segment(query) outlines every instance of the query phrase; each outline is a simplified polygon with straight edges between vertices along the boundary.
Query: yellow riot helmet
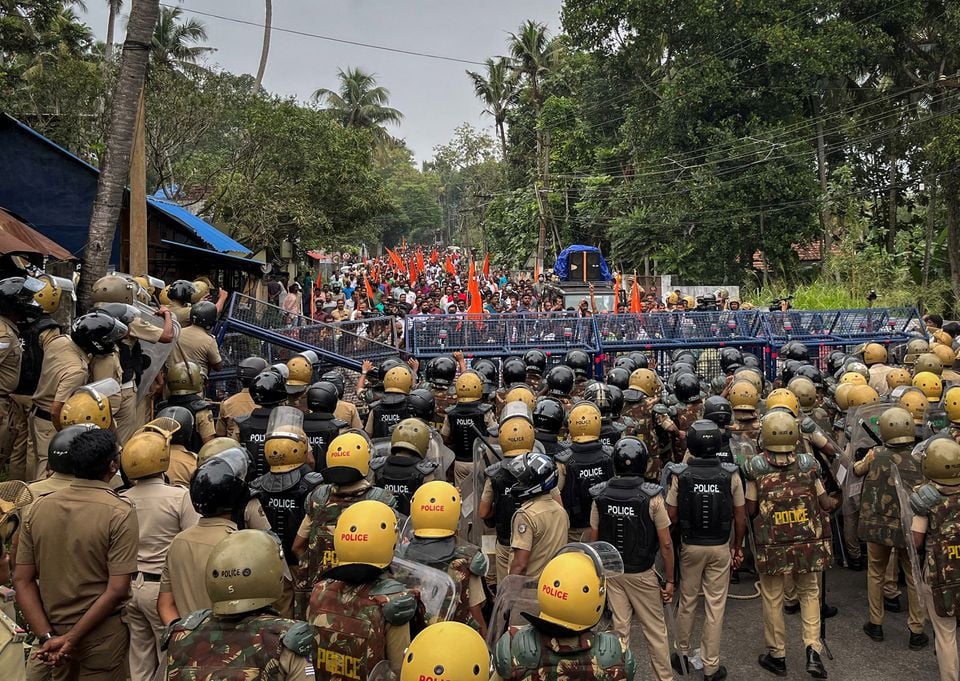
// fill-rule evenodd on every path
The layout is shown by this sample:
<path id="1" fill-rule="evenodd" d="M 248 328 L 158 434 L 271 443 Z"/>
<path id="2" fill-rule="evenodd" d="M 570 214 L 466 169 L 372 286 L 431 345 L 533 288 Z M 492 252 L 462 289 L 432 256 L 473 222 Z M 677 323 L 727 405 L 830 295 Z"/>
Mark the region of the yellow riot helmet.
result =
<path id="1" fill-rule="evenodd" d="M 337 522 L 333 539 L 339 567 L 358 564 L 371 565 L 381 569 L 387 567 L 392 561 L 398 536 L 396 515 L 390 507 L 380 501 L 362 500 L 344 509 Z"/>
<path id="2" fill-rule="evenodd" d="M 891 390 L 901 386 L 907 386 L 912 384 L 912 379 L 909 371 L 902 368 L 895 368 L 888 371 L 885 378 L 888 388 Z"/>
<path id="3" fill-rule="evenodd" d="M 326 465 L 322 472 L 325 480 L 335 484 L 343 485 L 360 481 L 368 475 L 370 470 L 370 445 L 368 439 L 355 430 L 339 435 L 333 439 L 328 447 L 326 454 Z"/>
<path id="4" fill-rule="evenodd" d="M 304 392 L 309 385 L 313 382 L 314 366 L 319 360 L 316 354 L 312 351 L 296 354 L 286 362 L 288 373 L 286 384 L 288 388 L 288 393 L 292 387 L 292 392 L 297 393 Z"/>
<path id="5" fill-rule="evenodd" d="M 879 402 L 880 398 L 876 390 L 868 385 L 854 385 L 850 391 L 848 397 L 848 408 L 855 408 L 870 403 Z"/>
<path id="6" fill-rule="evenodd" d="M 136 304 L 136 292 L 137 284 L 132 280 L 117 274 L 112 274 L 100 278 L 94 284 L 92 291 L 92 303 L 121 303 L 132 305 Z"/>
<path id="7" fill-rule="evenodd" d="M 170 462 L 170 444 L 172 435 L 178 431 L 180 427 L 178 422 L 171 418 L 160 417 L 142 426 L 123 446 L 120 455 L 120 464 L 125 475 L 131 480 L 137 480 L 168 471 Z"/>
<path id="8" fill-rule="evenodd" d="M 960 484 L 960 445 L 947 435 L 933 438 L 929 441 L 921 455 L 921 467 L 924 477 L 944 486 L 954 486 Z"/>
<path id="9" fill-rule="evenodd" d="M 195 290 L 191 296 L 190 303 L 196 303 L 205 299 L 210 295 L 211 286 L 210 286 L 209 281 L 204 278 L 200 278 L 192 282 Z"/>
<path id="10" fill-rule="evenodd" d="M 867 385 L 868 383 L 867 379 L 859 372 L 847 371 L 841 377 L 839 383 L 842 384 L 863 385 Z"/>
<path id="11" fill-rule="evenodd" d="M 941 329 L 937 329 L 932 333 L 932 337 L 935 343 L 943 345 L 948 347 L 952 347 L 954 339 L 949 333 Z"/>
<path id="12" fill-rule="evenodd" d="M 533 450 L 535 440 L 535 431 L 532 423 L 528 416 L 516 415 L 503 420 L 499 425 L 498 442 L 505 457 L 515 457 Z"/>
<path id="13" fill-rule="evenodd" d="M 738 380 L 732 385 L 728 395 L 728 398 L 734 411 L 755 411 L 759 401 L 759 396 L 756 387 L 748 381 L 744 380 Z"/>
<path id="14" fill-rule="evenodd" d="M 246 529 L 230 533 L 214 546 L 207 560 L 204 575 L 206 589 L 213 606 L 213 612 L 218 615 L 236 615 L 265 608 L 279 600 L 283 593 L 284 563 L 281 544 L 276 538 L 261 530 Z"/>
<path id="15" fill-rule="evenodd" d="M 72 425 L 91 423 L 102 429 L 109 429 L 112 422 L 112 414 L 109 401 L 109 397 L 120 393 L 120 385 L 113 379 L 106 379 L 83 386 L 75 390 L 62 405 L 60 416 L 60 424 L 62 428 Z"/>
<path id="16" fill-rule="evenodd" d="M 682 297 L 686 305 L 687 310 L 694 310 L 697 306 L 696 300 L 693 296 L 689 295 L 685 295 Z"/>
<path id="17" fill-rule="evenodd" d="M 797 418 L 784 411 L 774 411 L 766 413 L 761 422 L 761 436 L 764 449 L 776 453 L 790 453 L 794 452 L 799 441 L 800 433 Z"/>
<path id="18" fill-rule="evenodd" d="M 769 410 L 779 407 L 785 408 L 792 413 L 794 417 L 798 417 L 800 413 L 800 406 L 798 398 L 790 389 L 780 388 L 771 392 L 766 399 L 766 408 Z"/>
<path id="19" fill-rule="evenodd" d="M 915 442 L 915 428 L 913 418 L 909 411 L 899 406 L 894 406 L 884 411 L 879 417 L 879 430 L 881 438 L 885 445 L 901 445 Z"/>
<path id="20" fill-rule="evenodd" d="M 849 408 L 849 395 L 854 386 L 851 382 L 844 384 L 839 384 L 836 389 L 834 395 L 834 400 L 838 408 L 842 412 L 846 412 Z"/>
<path id="21" fill-rule="evenodd" d="M 410 502 L 410 518 L 415 536 L 425 538 L 435 538 L 452 537 L 458 529 L 462 502 L 459 492 L 454 486 L 447 482 L 438 480 L 425 483 L 416 490 Z"/>
<path id="22" fill-rule="evenodd" d="M 913 369 L 914 375 L 924 372 L 929 372 L 938 376 L 942 376 L 943 364 L 939 357 L 931 352 L 927 352 L 918 356 L 913 365 Z"/>
<path id="23" fill-rule="evenodd" d="M 237 440 L 227 437 L 216 437 L 204 443 L 197 453 L 198 465 L 201 465 L 211 458 L 225 451 L 232 449 L 236 449 L 241 447 Z"/>
<path id="24" fill-rule="evenodd" d="M 134 281 L 146 292 L 148 296 L 152 296 L 155 292 L 155 288 L 151 281 L 151 278 L 145 275 L 134 276 Z"/>
<path id="25" fill-rule="evenodd" d="M 910 413 L 914 421 L 915 425 L 923 425 L 929 404 L 925 395 L 918 389 L 911 388 L 904 391 L 898 400 L 898 404 Z"/>
<path id="26" fill-rule="evenodd" d="M 50 314 L 54 313 L 59 307 L 64 293 L 70 294 L 73 290 L 73 281 L 46 274 L 41 274 L 36 278 L 43 283 L 43 287 L 33 295 L 34 299 L 41 307 L 45 313 Z M 94 302 L 96 302 L 96 288 L 94 291 Z"/>
<path id="27" fill-rule="evenodd" d="M 788 384 L 788 390 L 795 395 L 799 403 L 800 408 L 804 411 L 808 411 L 816 407 L 818 396 L 815 384 L 808 378 L 804 376 L 799 376 L 792 379 Z"/>
<path id="28" fill-rule="evenodd" d="M 762 375 L 756 370 L 750 367 L 743 367 L 734 372 L 734 382 L 746 381 L 753 385 L 758 395 L 763 391 L 764 383 Z"/>
<path id="29" fill-rule="evenodd" d="M 161 305 L 167 306 L 171 306 L 172 302 L 169 295 L 170 284 L 163 286 L 158 295 L 158 299 Z"/>
<path id="30" fill-rule="evenodd" d="M 171 396 L 178 396 L 198 394 L 203 393 L 203 376 L 199 365 L 192 361 L 178 362 L 167 367 L 166 383 Z"/>
<path id="31" fill-rule="evenodd" d="M 952 368 L 956 359 L 956 354 L 951 346 L 936 344 L 931 347 L 931 353 L 935 355 L 940 361 L 943 367 L 948 368 Z"/>
<path id="32" fill-rule="evenodd" d="M 444 620 L 428 626 L 415 637 L 407 648 L 402 663 L 399 681 L 423 681 L 430 679 L 457 681 L 485 681 L 489 676 L 490 657 L 485 641 L 477 631 L 463 623 Z"/>
<path id="33" fill-rule="evenodd" d="M 943 385 L 940 377 L 930 372 L 919 372 L 914 377 L 912 382 L 913 386 L 921 390 L 929 402 L 934 403 L 939 402 L 943 391 Z"/>
<path id="34" fill-rule="evenodd" d="M 943 401 L 945 410 L 950 421 L 955 423 L 960 422 L 960 386 L 955 386 L 947 389 L 944 395 Z"/>
<path id="35" fill-rule="evenodd" d="M 863 361 L 868 367 L 874 364 L 883 363 L 887 361 L 888 354 L 886 349 L 882 344 L 876 343 L 867 343 L 863 348 L 862 357 L 863 355 Z"/>
<path id="36" fill-rule="evenodd" d="M 391 433 L 390 452 L 397 450 L 413 453 L 421 459 L 425 457 L 430 444 L 431 435 L 429 427 L 418 418 L 408 418 L 399 422 Z"/>
<path id="37" fill-rule="evenodd" d="M 412 388 L 413 384 L 413 376 L 411 370 L 405 365 L 399 365 L 393 367 L 387 371 L 383 379 L 383 388 L 385 393 L 392 394 L 408 394 Z"/>
<path id="38" fill-rule="evenodd" d="M 479 374 L 474 371 L 467 371 L 458 376 L 455 383 L 455 391 L 458 402 L 476 402 L 483 398 L 483 381 Z"/>
<path id="39" fill-rule="evenodd" d="M 567 415 L 568 430 L 572 441 L 578 443 L 594 441 L 599 439 L 602 426 L 602 417 L 599 408 L 591 402 L 582 401 L 576 404 Z"/>
<path id="40" fill-rule="evenodd" d="M 504 403 L 508 403 L 518 401 L 523 403 L 532 411 L 536 402 L 536 397 L 532 390 L 526 386 L 518 386 L 509 390 L 504 397 Z"/>
<path id="41" fill-rule="evenodd" d="M 579 544 L 568 544 L 546 564 L 538 582 L 538 602 L 540 609 L 539 619 L 560 626 L 573 632 L 583 632 L 599 623 L 606 600 L 606 573 L 598 558 L 591 550 L 592 546 L 610 546 L 600 543 L 591 545 Z M 622 572 L 622 561 L 619 570 Z"/>
<path id="42" fill-rule="evenodd" d="M 675 305 L 679 304 L 680 300 L 680 296 L 675 292 L 670 292 L 666 297 L 666 305 Z"/>
<path id="43" fill-rule="evenodd" d="M 656 394 L 659 382 L 655 372 L 647 368 L 641 368 L 635 370 L 630 374 L 628 388 L 643 392 L 646 396 L 650 397 Z"/>

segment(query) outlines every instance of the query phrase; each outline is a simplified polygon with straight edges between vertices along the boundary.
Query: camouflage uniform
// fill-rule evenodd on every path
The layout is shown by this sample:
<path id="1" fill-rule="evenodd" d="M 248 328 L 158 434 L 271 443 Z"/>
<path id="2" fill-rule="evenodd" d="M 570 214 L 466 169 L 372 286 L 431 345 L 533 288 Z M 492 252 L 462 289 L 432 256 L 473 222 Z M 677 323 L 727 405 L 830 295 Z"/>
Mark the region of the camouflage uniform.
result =
<path id="1" fill-rule="evenodd" d="M 674 420 L 677 429 L 673 438 L 673 444 L 672 461 L 676 463 L 681 463 L 686 452 L 685 435 L 688 429 L 695 421 L 703 418 L 703 414 L 704 406 L 702 401 L 698 401 L 680 406 L 678 405 L 676 414 Z"/>
<path id="2" fill-rule="evenodd" d="M 618 637 L 612 633 L 587 631 L 570 637 L 551 638 L 528 625 L 521 627 L 512 627 L 499 639 L 494 650 L 495 673 L 490 681 L 625 681 L 634 679 L 635 661 L 629 649 L 624 650 Z"/>
<path id="3" fill-rule="evenodd" d="M 170 681 L 202 681 L 213 678 L 243 679 L 247 681 L 298 681 L 306 678 L 306 668 L 313 641 L 312 627 L 305 623 L 281 618 L 267 613 L 237 618 L 213 617 L 210 610 L 199 610 L 170 626 L 166 643 L 168 654 L 167 677 Z"/>
<path id="4" fill-rule="evenodd" d="M 643 397 L 638 401 L 627 402 L 621 420 L 627 427 L 625 435 L 634 436 L 643 441 L 652 455 L 649 459 L 646 479 L 651 481 L 658 482 L 660 478 L 661 462 L 656 454 L 660 452 L 661 445 L 655 420 L 654 408 L 659 401 L 654 397 Z"/>
<path id="5" fill-rule="evenodd" d="M 404 649 L 411 643 L 410 624 L 421 607 L 418 597 L 386 573 L 382 573 L 371 581 L 356 584 L 334 579 L 321 579 L 315 586 L 310 600 L 309 615 L 314 626 L 316 647 L 314 663 L 317 679 L 323 681 L 366 680 L 369 673 L 380 661 L 387 660 L 394 671 L 398 672 Z"/>
<path id="6" fill-rule="evenodd" d="M 951 423 L 949 427 L 948 432 L 950 436 L 955 442 L 960 443 L 960 423 Z"/>
<path id="7" fill-rule="evenodd" d="M 430 425 L 438 431 L 442 428 L 446 415 L 447 409 L 457 403 L 456 395 L 449 390 L 444 388 L 431 386 L 430 390 L 434 397 L 435 401 L 435 415 L 434 420 Z"/>
<path id="8" fill-rule="evenodd" d="M 574 403 L 584 398 L 586 387 L 594 381 L 587 377 L 577 377 L 570 393 L 570 399 L 572 403 Z"/>
<path id="9" fill-rule="evenodd" d="M 760 420 L 753 414 L 751 419 L 739 419 L 735 418 L 734 422 L 727 427 L 728 432 L 737 434 L 752 440 L 756 440 L 760 433 Z"/>
<path id="10" fill-rule="evenodd" d="M 486 599 L 481 580 L 487 575 L 489 562 L 486 556 L 478 547 L 467 544 L 459 544 L 455 538 L 428 539 L 413 537 L 403 557 L 445 572 L 452 578 L 459 596 L 459 601 L 455 612 L 451 620 L 466 624 L 480 633 L 481 627 L 471 612 L 471 607 L 482 605 Z"/>

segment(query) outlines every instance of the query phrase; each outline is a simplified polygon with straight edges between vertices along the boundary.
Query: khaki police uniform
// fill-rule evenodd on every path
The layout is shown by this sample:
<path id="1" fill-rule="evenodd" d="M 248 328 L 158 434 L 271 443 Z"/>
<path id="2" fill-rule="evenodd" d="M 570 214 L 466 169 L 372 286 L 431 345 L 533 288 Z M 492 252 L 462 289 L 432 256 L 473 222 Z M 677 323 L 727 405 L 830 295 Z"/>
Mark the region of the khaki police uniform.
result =
<path id="1" fill-rule="evenodd" d="M 637 573 L 626 573 L 607 579 L 607 602 L 613 615 L 612 628 L 626 646 L 629 641 L 631 625 L 634 615 L 641 627 L 654 673 L 658 681 L 672 681 L 673 675 L 669 655 L 668 638 L 659 581 L 653 568 Z M 671 523 L 662 497 L 656 496 L 650 499 L 648 508 L 655 527 L 659 530 L 669 527 Z M 595 530 L 599 530 L 599 512 L 595 502 L 591 508 L 590 527 Z"/>
<path id="2" fill-rule="evenodd" d="M 196 610 L 212 608 L 212 603 L 206 589 L 203 577 L 206 566 L 206 562 L 214 546 L 225 537 L 238 530 L 236 523 L 229 519 L 218 517 L 201 517 L 195 526 L 185 529 L 174 537 L 170 543 L 162 570 L 159 589 L 159 593 L 172 593 L 177 609 L 182 616 Z"/>
<path id="3" fill-rule="evenodd" d="M 759 574 L 760 590 L 763 608 L 764 635 L 769 654 L 778 659 L 786 656 L 786 637 L 783 608 L 784 603 L 785 575 Z M 801 609 L 802 635 L 804 646 L 809 646 L 819 653 L 822 649 L 820 638 L 820 624 L 819 571 L 792 575 Z M 746 481 L 745 500 L 757 502 L 758 493 L 755 481 Z M 822 483 L 818 478 L 815 483 L 814 496 L 819 497 L 826 493 Z M 779 454 L 771 454 L 775 457 L 784 456 Z"/>
<path id="4" fill-rule="evenodd" d="M 462 484 L 474 471 L 474 465 L 472 462 L 460 461 L 454 461 L 454 484 L 459 488 Z M 486 411 L 484 418 L 484 426 L 489 430 L 497 427 L 497 421 L 493 409 Z M 445 416 L 440 431 L 440 433 L 445 443 L 451 435 L 451 427 L 449 421 L 449 416 Z"/>
<path id="5" fill-rule="evenodd" d="M 28 487 L 35 500 L 39 498 L 68 487 L 76 478 L 72 475 L 61 473 L 53 472 L 50 476 L 30 483 Z M 21 517 L 26 517 L 29 506 L 21 512 Z"/>
<path id="6" fill-rule="evenodd" d="M 182 444 L 171 444 L 170 449 L 170 464 L 166 474 L 168 480 L 171 485 L 188 488 L 190 481 L 198 465 L 198 459 L 196 454 L 187 450 Z"/>
<path id="7" fill-rule="evenodd" d="M 105 355 L 94 355 L 90 357 L 88 370 L 89 382 L 94 382 L 107 379 L 114 379 L 119 386 L 122 382 L 122 369 L 118 351 Z M 112 420 L 115 426 L 118 442 L 122 447 L 129 435 L 125 437 L 121 436 L 121 425 L 119 414 L 122 404 L 122 395 L 118 393 L 109 397 L 109 402 Z M 123 427 L 124 432 L 128 431 L 130 424 L 124 422 Z"/>
<path id="8" fill-rule="evenodd" d="M 569 529 L 569 515 L 551 494 L 542 494 L 523 502 L 512 518 L 510 559 L 508 565 L 508 572 L 516 550 L 525 550 L 530 552 L 525 574 L 529 579 L 538 579 L 549 560 L 567 543 L 567 536 Z"/>
<path id="9" fill-rule="evenodd" d="M 42 604 L 55 635 L 62 635 L 75 625 L 105 591 L 110 576 L 136 573 L 139 536 L 137 516 L 131 504 L 117 495 L 102 481 L 78 479 L 62 490 L 35 501 L 21 528 L 17 564 L 35 566 Z M 65 681 L 81 678 L 85 681 L 122 681 L 126 678 L 125 663 L 128 646 L 128 631 L 121 619 L 119 608 L 76 645 L 68 663 L 50 670 L 54 681 Z"/>
<path id="10" fill-rule="evenodd" d="M 132 422 L 136 424 L 134 430 L 153 418 L 153 396 L 147 395 L 141 400 L 137 401 L 137 394 L 139 387 L 135 380 L 121 385 L 121 394 L 123 398 L 123 405 L 120 412 L 125 415 L 129 412 L 134 412 Z M 133 345 L 133 339 L 153 343 L 158 343 L 163 334 L 163 328 L 147 323 L 137 316 L 128 327 L 129 337 L 121 342 Z"/>
<path id="11" fill-rule="evenodd" d="M 134 504 L 139 526 L 138 572 L 132 581 L 131 599 L 124 609 L 124 619 L 130 631 L 130 647 L 128 657 L 130 677 L 139 681 L 162 681 L 165 675 L 166 661 L 160 643 L 165 628 L 157 612 L 157 604 L 161 575 L 168 546 L 178 533 L 196 524 L 200 517 L 193 508 L 187 489 L 167 485 L 160 477 L 136 481 L 135 486 L 120 494 Z"/>
<path id="12" fill-rule="evenodd" d="M 893 368 L 884 364 L 878 363 L 870 366 L 868 370 L 869 374 L 868 384 L 876 390 L 879 395 L 883 396 L 889 394 L 890 388 L 887 382 L 887 375 Z"/>
<path id="13" fill-rule="evenodd" d="M 216 424 L 216 436 L 224 436 L 239 440 L 239 425 L 235 422 L 237 418 L 250 415 L 257 406 L 253 400 L 248 390 L 244 389 L 222 401 L 220 405 L 219 415 Z"/>
<path id="14" fill-rule="evenodd" d="M 0 316 L 0 460 L 9 460 L 13 450 L 10 427 L 12 404 L 11 395 L 16 388 L 19 381 L 22 356 L 22 349 L 20 343 L 19 330 L 13 322 L 5 317 Z M 17 472 L 13 470 L 13 461 L 11 461 L 11 479 L 23 479 L 23 463 L 20 461 Z M 20 474 L 20 477 L 13 477 L 15 472 Z"/>
<path id="15" fill-rule="evenodd" d="M 960 681 L 960 657 L 958 657 L 958 646 L 957 633 L 958 623 L 956 617 L 942 617 L 937 614 L 934 604 L 933 594 L 927 579 L 926 568 L 924 566 L 922 578 L 918 583 L 918 587 L 922 595 L 928 616 L 931 622 L 935 636 L 935 647 L 940 681 Z M 926 516 L 918 514 L 913 517 L 911 532 L 925 535 L 928 531 L 929 521 Z"/>
<path id="16" fill-rule="evenodd" d="M 359 429 L 363 429 L 363 424 L 361 420 L 356 406 L 352 403 L 343 400 L 339 400 L 334 412 L 334 417 L 347 423 L 349 428 Z"/>
<path id="17" fill-rule="evenodd" d="M 701 657 L 704 662 L 704 674 L 715 674 L 720 666 L 720 645 L 729 583 L 731 563 L 730 545 L 725 543 L 717 546 L 708 546 L 681 544 L 680 553 L 680 596 L 676 620 L 679 653 L 689 657 L 691 653 L 690 640 L 693 628 L 695 611 L 701 591 L 703 595 L 705 615 L 701 639 Z M 744 490 L 739 476 L 735 475 L 731 478 L 732 506 L 742 508 L 745 504 Z M 678 507 L 678 479 L 674 476 L 667 491 L 666 505 Z"/>
<path id="18" fill-rule="evenodd" d="M 217 365 L 223 362 L 215 338 L 204 329 L 195 325 L 190 325 L 182 328 L 176 342 L 176 346 L 166 362 L 168 367 L 184 361 L 192 361 L 198 365 L 204 377 L 209 377 L 210 365 Z"/>
<path id="19" fill-rule="evenodd" d="M 56 329 L 51 329 L 41 334 L 40 341 L 44 351 L 43 362 L 38 384 L 32 399 L 33 405 L 29 418 L 30 428 L 36 447 L 36 460 L 31 462 L 28 455 L 27 473 L 29 480 L 41 479 L 45 472 L 49 444 L 57 431 L 52 422 L 50 411 L 54 402 L 64 402 L 74 390 L 88 383 L 89 357 L 73 342 L 69 336 L 61 333 Z"/>

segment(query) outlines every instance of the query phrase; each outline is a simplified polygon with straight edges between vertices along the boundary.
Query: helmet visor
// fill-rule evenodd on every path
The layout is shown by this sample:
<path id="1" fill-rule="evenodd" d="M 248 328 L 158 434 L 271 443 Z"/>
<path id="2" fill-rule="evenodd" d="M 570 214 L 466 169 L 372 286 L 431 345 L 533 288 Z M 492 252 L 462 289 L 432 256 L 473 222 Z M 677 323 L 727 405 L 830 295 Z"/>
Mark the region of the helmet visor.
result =
<path id="1" fill-rule="evenodd" d="M 611 543 L 599 541 L 590 543 L 582 542 L 569 543 L 559 550 L 557 555 L 573 552 L 586 554 L 592 560 L 597 571 L 598 576 L 606 578 L 613 577 L 623 574 L 624 567 L 622 556 L 618 550 Z"/>

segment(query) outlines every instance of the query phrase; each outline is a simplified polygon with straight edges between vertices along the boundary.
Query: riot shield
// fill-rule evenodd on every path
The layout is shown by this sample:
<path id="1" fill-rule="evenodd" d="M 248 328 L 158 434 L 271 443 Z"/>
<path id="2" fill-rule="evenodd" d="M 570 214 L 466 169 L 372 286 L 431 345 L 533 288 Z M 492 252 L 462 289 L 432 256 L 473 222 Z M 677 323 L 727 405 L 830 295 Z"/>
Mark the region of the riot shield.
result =
<path id="1" fill-rule="evenodd" d="M 366 678 L 369 681 L 396 681 L 397 677 L 392 671 L 389 663 L 387 660 L 383 660 L 376 665 L 368 674 Z"/>
<path id="2" fill-rule="evenodd" d="M 944 431 L 949 428 L 950 423 L 943 405 L 942 403 L 931 403 L 925 415 L 925 426 L 927 435 L 931 437 Z"/>
<path id="3" fill-rule="evenodd" d="M 909 501 L 909 497 L 912 490 L 907 489 L 903 483 L 897 465 L 892 463 L 890 472 L 897 494 L 899 502 L 902 529 L 904 534 L 905 547 L 910 560 L 918 603 L 921 611 L 926 613 L 924 599 L 924 589 L 920 586 L 923 578 L 922 566 L 913 540 L 912 529 L 914 515 Z M 927 441 L 920 443 L 914 450 L 914 454 L 922 447 L 926 447 Z"/>
<path id="4" fill-rule="evenodd" d="M 448 470 L 452 467 L 455 457 L 454 452 L 445 445 L 439 432 L 432 428 L 430 430 L 430 441 L 425 459 L 432 462 L 436 463 L 438 467 L 434 474 L 436 479 L 446 479 Z"/>
<path id="5" fill-rule="evenodd" d="M 540 611 L 538 600 L 538 579 L 520 575 L 509 575 L 498 584 L 497 592 L 489 622 L 486 642 L 489 648 L 493 649 L 499 639 L 507 630 L 512 625 L 526 624 L 520 613 L 524 612 L 538 616 Z"/>
<path id="6" fill-rule="evenodd" d="M 755 439 L 737 432 L 731 432 L 729 445 L 731 453 L 734 457 L 734 461 L 741 470 L 745 469 L 746 465 L 752 457 L 759 453 L 758 443 Z"/>
<path id="7" fill-rule="evenodd" d="M 179 323 L 173 318 L 172 323 L 174 339 L 167 343 L 163 343 L 139 340 L 141 351 L 145 359 L 149 360 L 142 372 L 137 389 L 137 403 L 142 402 L 150 393 L 152 385 L 166 363 L 169 356 L 177 344 L 181 328 Z M 130 325 L 131 335 L 136 337 L 138 326 L 146 326 L 162 328 L 164 323 L 163 319 L 147 306 L 138 303 L 137 306 L 140 311 L 138 318 Z"/>
<path id="8" fill-rule="evenodd" d="M 8 542 L 19 526 L 19 516 L 17 512 L 34 501 L 34 495 L 29 489 L 26 483 L 16 480 L 11 480 L 0 483 L 0 522 L 0 541 Z"/>
<path id="9" fill-rule="evenodd" d="M 389 456 L 391 452 L 391 437 L 371 438 L 371 458 L 384 457 Z"/>
<path id="10" fill-rule="evenodd" d="M 449 620 L 458 605 L 458 593 L 452 578 L 445 572 L 403 558 L 395 557 L 391 563 L 391 573 L 394 578 L 402 583 L 409 589 L 417 592 L 424 607 L 427 624 Z"/>
<path id="11" fill-rule="evenodd" d="M 849 410 L 846 420 L 849 434 L 844 451 L 835 466 L 835 477 L 842 490 L 841 513 L 845 516 L 853 516 L 846 522 L 856 522 L 855 516 L 859 512 L 863 481 L 863 477 L 855 475 L 853 468 L 854 464 L 862 459 L 870 449 L 882 444 L 879 440 L 879 416 L 892 405 L 881 403 L 872 403 Z"/>
<path id="12" fill-rule="evenodd" d="M 623 574 L 624 570 L 622 555 L 612 544 L 602 541 L 590 542 L 586 541 L 568 543 L 557 552 L 557 556 L 567 553 L 582 553 L 592 560 L 599 576 L 606 578 L 615 577 Z M 584 532 L 585 537 L 590 536 Z"/>

